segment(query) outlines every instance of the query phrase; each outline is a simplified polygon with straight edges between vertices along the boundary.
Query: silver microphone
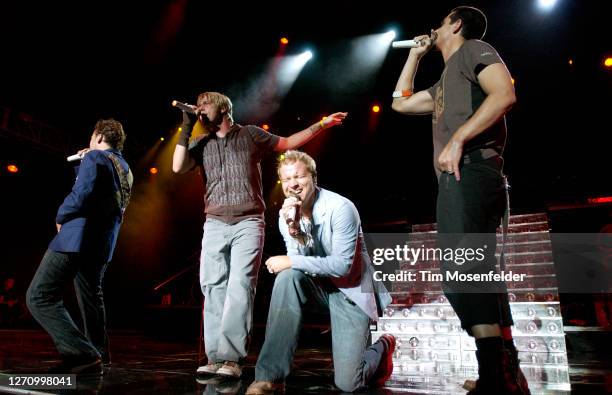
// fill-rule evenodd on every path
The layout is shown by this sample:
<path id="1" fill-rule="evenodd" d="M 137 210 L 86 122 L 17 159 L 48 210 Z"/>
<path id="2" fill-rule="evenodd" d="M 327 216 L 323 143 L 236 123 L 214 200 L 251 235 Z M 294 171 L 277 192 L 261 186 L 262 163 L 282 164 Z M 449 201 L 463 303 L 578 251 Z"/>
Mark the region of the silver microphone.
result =
<path id="1" fill-rule="evenodd" d="M 293 237 L 301 232 L 300 223 L 301 212 L 299 204 L 291 207 L 287 210 L 285 220 L 288 226 L 289 232 Z M 289 197 L 289 199 L 292 199 L 292 203 L 301 201 L 300 197 L 296 194 L 292 193 Z"/>
<path id="2" fill-rule="evenodd" d="M 196 114 L 195 108 L 194 110 L 190 105 L 174 100 L 172 102 L 172 106 L 175 107 L 179 108 L 179 109 L 188 113 L 195 114 Z"/>
<path id="3" fill-rule="evenodd" d="M 403 40 L 401 41 L 393 41 L 392 43 L 392 47 L 395 48 L 415 48 L 421 46 L 421 43 L 414 40 Z"/>
<path id="4" fill-rule="evenodd" d="M 76 154 L 74 155 L 68 156 L 67 159 L 68 162 L 73 162 L 75 161 L 82 160 L 84 156 L 84 154 Z"/>

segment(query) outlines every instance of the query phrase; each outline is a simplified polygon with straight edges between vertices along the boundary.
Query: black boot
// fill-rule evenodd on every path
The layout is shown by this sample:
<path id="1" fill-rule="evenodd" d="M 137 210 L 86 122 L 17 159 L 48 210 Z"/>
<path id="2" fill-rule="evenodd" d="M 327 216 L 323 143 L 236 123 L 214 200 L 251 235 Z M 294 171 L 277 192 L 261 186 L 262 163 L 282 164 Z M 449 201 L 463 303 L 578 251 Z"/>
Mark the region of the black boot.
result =
<path id="1" fill-rule="evenodd" d="M 522 384 L 519 379 L 518 359 L 516 357 L 516 349 L 514 348 L 515 355 L 514 362 L 510 351 L 504 348 L 502 339 L 498 337 L 490 337 L 492 338 L 476 339 L 477 349 L 476 354 L 479 366 L 479 376 L 474 389 L 468 392 L 468 395 L 488 395 L 492 394 L 501 395 L 526 395 L 530 394 L 526 381 L 521 372 Z"/>
<path id="2" fill-rule="evenodd" d="M 504 340 L 504 347 L 509 359 L 511 377 L 507 380 L 515 381 L 522 390 L 521 394 L 530 395 L 530 392 L 527 380 L 524 375 L 520 367 L 520 361 L 518 358 L 518 352 L 514 344 L 513 340 Z"/>

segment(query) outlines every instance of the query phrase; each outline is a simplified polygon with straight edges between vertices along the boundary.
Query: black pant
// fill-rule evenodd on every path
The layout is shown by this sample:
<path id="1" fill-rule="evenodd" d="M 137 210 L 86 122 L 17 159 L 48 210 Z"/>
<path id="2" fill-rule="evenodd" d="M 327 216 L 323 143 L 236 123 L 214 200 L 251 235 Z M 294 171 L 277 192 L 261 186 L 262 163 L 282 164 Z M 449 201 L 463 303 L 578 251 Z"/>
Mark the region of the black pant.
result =
<path id="1" fill-rule="evenodd" d="M 498 156 L 464 165 L 460 169 L 461 180 L 457 182 L 453 174 L 442 173 L 440 177 L 437 204 L 438 243 L 440 248 L 481 248 L 485 245 L 484 260 L 458 265 L 456 261 L 441 261 L 441 271 L 444 276 L 443 289 L 450 303 L 461 321 L 462 327 L 471 335 L 471 327 L 480 324 L 499 324 L 503 327 L 513 325 L 509 306 L 506 286 L 504 282 L 463 282 L 447 281 L 446 272 L 455 271 L 462 273 L 487 273 L 495 270 L 496 229 L 500 223 L 506 207 L 505 182 L 502 173 L 503 159 Z"/>
<path id="2" fill-rule="evenodd" d="M 47 250 L 27 291 L 27 304 L 33 316 L 50 335 L 63 359 L 67 360 L 99 357 L 103 354 L 107 353 L 108 341 L 106 330 L 106 320 L 102 288 L 102 283 L 107 264 L 105 260 L 98 258 L 87 258 L 79 253 L 64 253 Z M 75 324 L 63 303 L 63 293 L 66 286 L 73 280 L 85 330 L 82 332 Z"/>

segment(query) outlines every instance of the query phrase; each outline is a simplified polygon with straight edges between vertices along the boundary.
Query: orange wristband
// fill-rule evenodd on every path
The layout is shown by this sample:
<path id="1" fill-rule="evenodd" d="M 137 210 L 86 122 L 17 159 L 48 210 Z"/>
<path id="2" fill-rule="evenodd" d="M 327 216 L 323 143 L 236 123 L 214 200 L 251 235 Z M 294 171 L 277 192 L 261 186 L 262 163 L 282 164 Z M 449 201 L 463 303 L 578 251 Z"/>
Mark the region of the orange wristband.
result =
<path id="1" fill-rule="evenodd" d="M 393 98 L 406 97 L 412 96 L 412 91 L 408 90 L 403 90 L 399 91 L 394 91 L 392 95 Z"/>

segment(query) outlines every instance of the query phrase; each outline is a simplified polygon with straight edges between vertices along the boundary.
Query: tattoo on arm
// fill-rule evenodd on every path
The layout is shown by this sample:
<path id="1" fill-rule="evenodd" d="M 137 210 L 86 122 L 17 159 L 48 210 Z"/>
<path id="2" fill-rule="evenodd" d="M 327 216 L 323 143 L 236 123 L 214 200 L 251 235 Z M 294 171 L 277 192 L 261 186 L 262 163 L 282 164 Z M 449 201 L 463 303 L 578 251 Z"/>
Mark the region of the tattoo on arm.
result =
<path id="1" fill-rule="evenodd" d="M 322 129 L 318 123 L 317 123 L 310 126 L 309 129 L 311 133 L 311 135 L 314 135 Z"/>

